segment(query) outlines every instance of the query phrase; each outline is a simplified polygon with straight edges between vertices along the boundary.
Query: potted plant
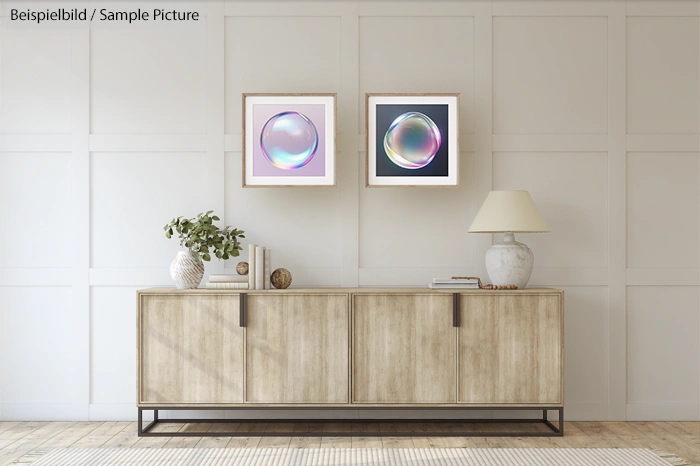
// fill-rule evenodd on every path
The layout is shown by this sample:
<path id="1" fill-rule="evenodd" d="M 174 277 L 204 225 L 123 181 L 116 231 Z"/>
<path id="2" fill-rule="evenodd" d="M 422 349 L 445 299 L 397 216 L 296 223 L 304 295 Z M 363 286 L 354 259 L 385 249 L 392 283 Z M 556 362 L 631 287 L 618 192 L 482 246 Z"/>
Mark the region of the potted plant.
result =
<path id="1" fill-rule="evenodd" d="M 221 220 L 211 211 L 198 214 L 196 218 L 186 219 L 181 216 L 174 219 L 164 227 L 166 237 L 171 238 L 176 232 L 179 236 L 180 245 L 187 250 L 178 252 L 177 256 L 172 263 L 170 269 L 171 276 L 175 281 L 178 289 L 192 289 L 198 287 L 204 275 L 204 265 L 202 261 L 210 261 L 212 252 L 219 259 L 227 260 L 231 257 L 237 257 L 241 248 L 239 238 L 244 238 L 243 231 L 227 226 L 222 230 L 212 223 Z"/>

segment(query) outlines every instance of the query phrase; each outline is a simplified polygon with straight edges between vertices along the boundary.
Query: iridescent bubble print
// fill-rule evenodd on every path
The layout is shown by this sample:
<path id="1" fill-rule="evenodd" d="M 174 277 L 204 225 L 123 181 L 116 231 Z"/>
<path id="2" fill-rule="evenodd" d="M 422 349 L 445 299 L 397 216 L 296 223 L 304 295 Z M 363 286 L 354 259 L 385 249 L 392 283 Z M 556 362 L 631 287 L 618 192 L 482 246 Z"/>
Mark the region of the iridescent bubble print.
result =
<path id="1" fill-rule="evenodd" d="M 441 135 L 437 126 L 429 116 L 419 112 L 408 112 L 402 114 L 393 121 L 386 133 L 384 139 L 384 149 L 390 160 L 397 166 L 408 169 L 422 169 L 432 162 L 441 145 Z"/>
<path id="2" fill-rule="evenodd" d="M 319 138 L 317 130 L 312 121 L 302 113 L 291 111 L 279 113 L 271 117 L 263 126 L 260 137 L 260 147 L 265 158 L 275 167 L 286 170 L 295 170 L 305 166 L 312 160 L 318 149 Z"/>

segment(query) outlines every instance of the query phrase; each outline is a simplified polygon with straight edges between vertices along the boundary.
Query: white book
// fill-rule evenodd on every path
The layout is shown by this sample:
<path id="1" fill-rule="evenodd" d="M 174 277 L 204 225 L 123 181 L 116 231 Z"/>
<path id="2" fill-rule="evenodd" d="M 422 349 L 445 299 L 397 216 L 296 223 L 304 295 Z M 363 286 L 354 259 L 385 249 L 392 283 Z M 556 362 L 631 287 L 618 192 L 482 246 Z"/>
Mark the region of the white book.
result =
<path id="1" fill-rule="evenodd" d="M 249 287 L 247 282 L 243 283 L 239 282 L 219 283 L 210 283 L 212 282 L 206 284 L 206 289 L 248 289 Z"/>
<path id="2" fill-rule="evenodd" d="M 248 260 L 249 266 L 248 281 L 250 290 L 255 290 L 255 254 L 256 244 L 249 244 L 249 256 Z"/>
<path id="3" fill-rule="evenodd" d="M 271 289 L 270 277 L 271 275 L 271 250 L 266 247 L 264 254 L 264 289 Z"/>
<path id="4" fill-rule="evenodd" d="M 462 279 L 442 278 L 433 278 L 432 283 L 437 284 L 478 284 L 478 279 Z"/>
<path id="5" fill-rule="evenodd" d="M 256 264 L 255 273 L 255 289 L 260 290 L 264 289 L 264 269 L 265 271 L 264 263 L 264 259 L 265 247 L 259 246 L 255 248 L 255 260 Z"/>
<path id="6" fill-rule="evenodd" d="M 429 286 L 430 289 L 479 289 L 478 284 L 440 284 L 430 283 Z"/>
<path id="7" fill-rule="evenodd" d="M 209 283 L 248 283 L 248 277 L 244 275 L 230 274 L 214 274 L 209 277 Z"/>

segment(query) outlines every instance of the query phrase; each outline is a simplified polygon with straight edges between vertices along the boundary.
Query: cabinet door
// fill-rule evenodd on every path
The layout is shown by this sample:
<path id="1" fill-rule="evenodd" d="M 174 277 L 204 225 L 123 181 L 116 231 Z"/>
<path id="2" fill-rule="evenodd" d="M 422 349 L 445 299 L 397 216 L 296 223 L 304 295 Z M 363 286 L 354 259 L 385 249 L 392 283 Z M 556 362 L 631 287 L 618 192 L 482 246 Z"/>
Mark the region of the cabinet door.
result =
<path id="1" fill-rule="evenodd" d="M 466 403 L 514 403 L 531 404 L 535 403 L 558 404 L 563 402 L 562 385 L 563 351 L 562 347 L 563 315 L 559 295 L 461 295 L 461 324 L 459 332 L 459 401 Z"/>
<path id="2" fill-rule="evenodd" d="M 349 356 L 349 299 L 347 294 L 311 294 L 257 295 L 251 294 L 248 298 L 248 319 L 246 331 L 246 402 L 257 403 L 349 403 L 349 376 L 348 372 Z"/>
<path id="3" fill-rule="evenodd" d="M 139 402 L 164 405 L 198 403 L 242 403 L 243 357 L 243 331 L 239 321 L 239 300 L 237 295 L 225 295 L 180 294 L 176 295 L 142 295 L 139 319 Z"/>
<path id="4" fill-rule="evenodd" d="M 456 399 L 456 330 L 453 326 L 452 295 L 388 294 L 359 294 L 354 296 L 353 325 L 353 403 L 403 403 L 410 404 L 433 403 L 454 403 Z"/>

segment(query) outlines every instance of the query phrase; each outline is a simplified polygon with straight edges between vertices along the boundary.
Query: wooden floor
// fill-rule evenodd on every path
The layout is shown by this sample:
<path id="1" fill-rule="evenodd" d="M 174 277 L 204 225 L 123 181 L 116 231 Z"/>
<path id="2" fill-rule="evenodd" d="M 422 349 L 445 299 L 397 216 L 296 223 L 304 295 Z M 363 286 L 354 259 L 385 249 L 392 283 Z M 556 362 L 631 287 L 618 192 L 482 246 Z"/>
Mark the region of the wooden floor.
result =
<path id="1" fill-rule="evenodd" d="M 8 465 L 36 449 L 69 447 L 74 448 L 182 448 L 186 447 L 203 448 L 255 448 L 268 447 L 291 448 L 435 448 L 447 447 L 458 448 L 501 448 L 505 447 L 528 448 L 649 448 L 663 450 L 683 458 L 693 465 L 700 466 L 700 422 L 565 422 L 565 437 L 537 438 L 475 437 L 426 437 L 420 435 L 420 431 L 461 428 L 488 429 L 494 430 L 523 429 L 530 427 L 521 425 L 475 424 L 414 424 L 410 426 L 405 424 L 353 424 L 358 433 L 357 437 L 333 437 L 333 431 L 350 429 L 349 424 L 291 423 L 273 426 L 288 432 L 311 433 L 315 436 L 273 437 L 190 437 L 184 438 L 162 437 L 138 437 L 136 422 L 0 422 L 0 466 Z M 162 431 L 219 432 L 271 429 L 265 424 L 243 425 L 232 424 L 164 424 L 157 428 Z M 371 435 L 379 429 L 405 432 L 409 427 L 417 432 L 414 437 L 379 437 Z"/>

